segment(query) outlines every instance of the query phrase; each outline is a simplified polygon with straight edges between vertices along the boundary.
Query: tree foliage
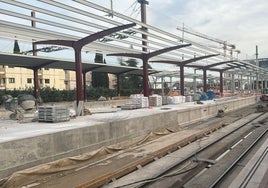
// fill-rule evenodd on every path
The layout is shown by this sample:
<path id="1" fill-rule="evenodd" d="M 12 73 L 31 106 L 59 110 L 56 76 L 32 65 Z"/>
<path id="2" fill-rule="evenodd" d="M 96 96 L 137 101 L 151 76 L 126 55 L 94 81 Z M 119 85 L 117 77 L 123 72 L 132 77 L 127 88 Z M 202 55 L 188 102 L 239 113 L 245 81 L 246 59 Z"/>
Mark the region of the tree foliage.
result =
<path id="1" fill-rule="evenodd" d="M 103 87 L 104 88 L 109 88 L 109 78 L 107 73 L 94 72 L 93 70 L 92 75 L 92 86 L 95 88 Z M 102 63 L 106 64 L 105 58 L 104 60 L 103 58 L 103 54 L 97 53 L 96 53 L 94 61 L 96 62 L 94 63 Z"/>
<path id="2" fill-rule="evenodd" d="M 60 90 L 55 88 L 45 87 L 44 88 L 40 88 L 40 96 L 44 102 L 56 102 L 71 101 L 75 101 L 76 99 L 76 90 Z M 87 100 L 96 100 L 101 96 L 108 98 L 110 98 L 116 96 L 116 91 L 111 89 L 105 88 L 88 88 L 87 97 L 86 95 Z M 18 97 L 19 95 L 26 94 L 34 95 L 34 93 L 33 88 L 26 88 L 28 89 L 21 90 L 17 89 L 9 90 L 0 90 L 0 104 L 4 102 L 3 100 L 3 96 L 7 95 L 11 95 L 13 97 Z"/>
<path id="3" fill-rule="evenodd" d="M 135 93 L 140 93 L 142 89 L 142 77 L 137 75 L 124 75 L 120 77 L 121 81 L 121 94 L 125 95 L 129 95 Z M 129 59 L 126 61 L 121 60 L 123 59 L 119 59 L 119 61 L 120 65 L 133 67 L 137 67 L 138 65 L 138 63 L 136 59 Z"/>
<path id="4" fill-rule="evenodd" d="M 87 97 L 86 95 L 87 100 L 96 100 L 100 98 L 100 96 L 102 96 L 106 98 L 111 98 L 115 96 L 116 96 L 116 90 L 107 88 L 99 87 L 101 88 L 87 88 Z"/>
<path id="5" fill-rule="evenodd" d="M 18 42 L 18 40 L 15 40 L 14 43 L 13 53 L 16 54 L 20 54 L 20 48 Z"/>

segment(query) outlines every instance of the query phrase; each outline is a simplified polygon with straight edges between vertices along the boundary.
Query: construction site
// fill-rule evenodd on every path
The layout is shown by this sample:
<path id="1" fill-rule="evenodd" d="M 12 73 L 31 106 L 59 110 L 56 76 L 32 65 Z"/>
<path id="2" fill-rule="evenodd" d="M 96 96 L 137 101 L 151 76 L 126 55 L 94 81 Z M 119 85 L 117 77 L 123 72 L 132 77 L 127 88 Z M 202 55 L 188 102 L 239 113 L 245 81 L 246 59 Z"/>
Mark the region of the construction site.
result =
<path id="1" fill-rule="evenodd" d="M 31 2 L 0 0 L 2 20 L 0 32 L 1 40 L 22 41 L 31 47 L 23 53 L 0 52 L 0 64 L 2 68 L 0 72 L 0 89 L 3 91 L 33 87 L 33 95 L 23 94 L 12 96 L 6 94 L 1 96 L 0 117 L 0 188 L 19 187 L 23 188 L 38 187 L 67 187 L 88 188 L 103 187 L 145 187 L 149 188 L 176 187 L 255 187 L 264 188 L 268 186 L 268 147 L 268 93 L 267 89 L 268 71 L 264 66 L 267 59 L 258 59 L 258 46 L 255 46 L 255 60 L 242 60 L 233 54 L 240 53 L 235 44 L 194 31 L 185 26 L 176 28 L 182 35 L 177 35 L 147 23 L 146 10 L 150 3 L 145 0 L 137 0 L 131 7 L 139 7 L 141 21 L 114 10 L 112 0 L 109 8 L 89 1 L 75 0 L 67 3 L 55 0 L 40 0 Z M 94 72 L 109 74 L 110 87 L 116 91 L 116 96 L 112 97 L 99 96 L 98 100 L 88 100 L 88 85 L 91 81 L 87 77 Z M 45 87 L 55 87 L 69 90 L 74 89 L 76 101 L 43 102 L 40 90 Z M 89 53 L 102 53 L 109 62 L 113 57 L 130 58 L 140 63 L 140 67 L 91 62 L 86 59 Z M 140 76 L 142 80 L 139 93 L 132 93 L 128 96 L 122 96 L 122 77 L 131 75 Z M 73 59 L 64 58 L 66 50 L 73 53 Z M 57 53 L 56 57 L 41 53 Z"/>

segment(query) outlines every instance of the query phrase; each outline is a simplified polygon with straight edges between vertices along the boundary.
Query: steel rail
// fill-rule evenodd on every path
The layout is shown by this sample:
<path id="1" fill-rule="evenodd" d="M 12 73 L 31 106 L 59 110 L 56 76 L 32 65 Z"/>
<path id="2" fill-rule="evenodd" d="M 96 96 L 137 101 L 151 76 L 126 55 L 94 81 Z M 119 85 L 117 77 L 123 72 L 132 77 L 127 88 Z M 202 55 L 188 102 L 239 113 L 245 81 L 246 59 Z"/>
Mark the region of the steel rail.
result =
<path id="1" fill-rule="evenodd" d="M 256 171 L 263 161 L 263 159 L 267 156 L 268 152 L 268 145 L 261 155 L 257 160 L 253 167 L 252 168 L 249 172 L 249 173 L 240 186 L 240 188 L 243 188 L 247 186 L 249 182 L 252 178 L 256 172 Z"/>
<path id="2" fill-rule="evenodd" d="M 198 149 L 197 151 L 186 158 L 182 160 L 180 160 L 173 166 L 169 168 L 165 168 L 165 170 L 159 172 L 158 175 L 153 177 L 154 178 L 161 178 L 159 177 L 163 176 L 172 169 L 176 168 L 174 167 L 183 164 L 185 162 L 186 162 L 192 158 L 196 155 L 204 151 L 208 148 L 232 134 L 240 129 L 245 126 L 257 119 L 261 117 L 263 114 L 263 113 L 246 122 L 241 125 L 230 132 L 222 136 L 213 142 Z M 146 185 L 146 183 L 140 183 L 135 185 L 138 186 L 138 187 Z M 121 186 L 124 187 L 124 185 Z M 86 185 L 85 187 L 87 187 Z M 134 182 L 133 183 L 134 185 Z"/>
<path id="3" fill-rule="evenodd" d="M 240 154 L 237 152 L 234 153 L 240 155 L 232 161 L 230 165 L 225 168 L 224 171 L 219 171 L 221 170 L 220 167 L 216 166 L 217 170 L 212 172 L 213 167 L 214 168 L 213 164 L 209 169 L 213 175 L 217 176 L 216 177 L 215 179 L 210 179 L 207 177 L 209 172 L 207 170 L 205 174 L 202 174 L 195 178 L 189 183 L 185 183 L 184 186 L 185 187 L 197 188 L 201 186 L 212 187 L 210 188 L 217 186 L 217 185 L 228 173 L 238 162 L 242 157 L 246 155 L 249 151 L 258 141 L 260 139 L 268 132 L 268 127 L 265 127 L 265 131 L 261 130 L 259 135 L 256 135 L 259 137 L 253 141 L 250 145 L 249 147 L 248 147 Z M 259 118 L 261 119 L 262 117 L 267 118 L 267 112 L 265 113 L 263 113 L 258 117 L 254 119 L 256 120 Z M 230 152 L 226 154 L 229 155 L 235 148 L 234 148 L 230 150 Z M 219 162 L 222 158 L 214 165 L 220 165 Z M 236 131 L 232 131 L 231 134 L 235 132 Z M 255 129 L 256 132 L 259 129 Z M 253 134 L 249 135 L 252 136 Z M 247 124 L 246 122 L 245 126 Z M 224 155 L 223 159 L 225 157 Z M 210 177 L 211 178 L 212 174 Z"/>
<path id="4" fill-rule="evenodd" d="M 250 146 L 245 149 L 243 153 L 239 155 L 239 157 L 235 159 L 231 165 L 226 169 L 227 170 L 223 172 L 222 175 L 215 180 L 214 183 L 209 186 L 211 188 L 215 187 L 225 176 L 229 173 L 231 169 L 233 169 L 242 158 L 257 144 L 255 143 L 258 143 L 261 138 L 263 138 L 264 135 L 267 134 L 268 130 L 268 126 L 257 138 L 254 142 L 249 145 Z"/>

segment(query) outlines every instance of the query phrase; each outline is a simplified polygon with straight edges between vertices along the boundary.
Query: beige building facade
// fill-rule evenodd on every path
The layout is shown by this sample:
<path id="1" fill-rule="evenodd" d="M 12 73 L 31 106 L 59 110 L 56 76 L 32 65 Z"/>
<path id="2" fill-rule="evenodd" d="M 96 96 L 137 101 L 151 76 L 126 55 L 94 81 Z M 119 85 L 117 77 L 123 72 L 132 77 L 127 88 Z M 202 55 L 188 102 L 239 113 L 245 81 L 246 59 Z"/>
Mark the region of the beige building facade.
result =
<path id="1" fill-rule="evenodd" d="M 17 89 L 21 90 L 34 87 L 34 83 L 33 70 L 24 68 L 16 67 L 4 66 L 0 66 L 0 90 L 10 90 Z M 53 69 L 42 68 L 38 70 L 39 88 L 47 87 L 54 88 L 61 90 L 71 90 L 76 88 L 76 80 L 75 71 L 64 70 L 60 69 Z M 116 84 L 116 77 L 112 74 L 108 74 L 109 78 L 109 89 L 113 89 Z M 86 74 L 86 83 L 89 87 L 91 84 L 91 72 Z"/>
<path id="2" fill-rule="evenodd" d="M 0 69 L 0 89 L 12 90 L 15 89 L 23 89 L 32 88 L 34 87 L 34 83 L 33 70 L 28 69 L 24 68 L 5 66 L 1 66 Z M 74 89 L 75 87 L 75 72 L 73 71 L 69 71 L 58 69 L 51 69 L 43 68 L 38 70 L 38 74 L 39 86 L 41 88 L 46 87 L 55 88 L 61 90 L 68 89 L 66 90 Z"/>

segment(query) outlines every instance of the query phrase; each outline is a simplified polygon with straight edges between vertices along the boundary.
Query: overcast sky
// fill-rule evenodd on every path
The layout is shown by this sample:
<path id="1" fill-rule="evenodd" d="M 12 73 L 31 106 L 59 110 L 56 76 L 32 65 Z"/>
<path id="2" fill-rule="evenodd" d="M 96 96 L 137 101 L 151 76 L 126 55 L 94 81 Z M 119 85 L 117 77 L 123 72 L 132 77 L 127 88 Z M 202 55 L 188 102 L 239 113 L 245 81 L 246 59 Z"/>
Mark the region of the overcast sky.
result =
<path id="1" fill-rule="evenodd" d="M 211 37 L 223 40 L 236 45 L 236 48 L 242 52 L 238 55 L 241 59 L 250 58 L 255 58 L 255 46 L 258 45 L 260 58 L 268 57 L 268 0 L 189 0 L 149 0 L 149 4 L 147 7 L 147 23 L 169 31 L 175 34 L 179 34 L 179 31 L 176 30 L 177 26 L 182 27 L 183 22 L 187 28 L 188 27 L 195 31 L 200 32 Z M 139 10 L 139 6 L 134 7 L 136 0 L 113 0 L 113 5 L 114 11 L 118 11 L 127 15 L 140 19 Z M 111 0 L 93 0 L 93 2 L 109 7 Z"/>

